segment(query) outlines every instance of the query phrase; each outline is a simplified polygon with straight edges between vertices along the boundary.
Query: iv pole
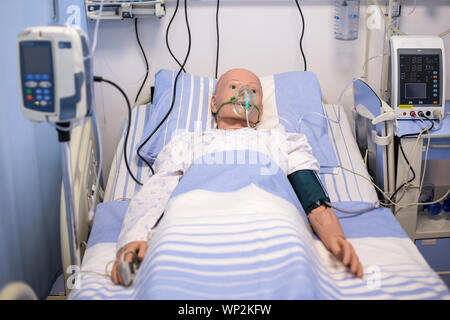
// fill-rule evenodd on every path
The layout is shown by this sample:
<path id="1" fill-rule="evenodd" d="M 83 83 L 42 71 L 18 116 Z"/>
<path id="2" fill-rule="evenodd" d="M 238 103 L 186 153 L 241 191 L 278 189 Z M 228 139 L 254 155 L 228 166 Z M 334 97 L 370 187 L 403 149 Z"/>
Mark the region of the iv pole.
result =
<path id="1" fill-rule="evenodd" d="M 74 206 L 73 197 L 73 188 L 72 169 L 70 149 L 70 131 L 59 129 L 57 129 L 58 133 L 58 138 L 62 146 L 62 166 L 63 184 L 65 200 L 67 232 L 68 233 L 70 254 L 70 264 L 79 267 L 81 263 L 80 252 L 80 245 L 78 236 L 77 223 Z M 59 123 L 59 127 L 70 127 L 70 123 Z M 75 284 L 76 277 L 75 277 L 72 284 Z M 72 275 L 75 271 L 72 268 Z"/>

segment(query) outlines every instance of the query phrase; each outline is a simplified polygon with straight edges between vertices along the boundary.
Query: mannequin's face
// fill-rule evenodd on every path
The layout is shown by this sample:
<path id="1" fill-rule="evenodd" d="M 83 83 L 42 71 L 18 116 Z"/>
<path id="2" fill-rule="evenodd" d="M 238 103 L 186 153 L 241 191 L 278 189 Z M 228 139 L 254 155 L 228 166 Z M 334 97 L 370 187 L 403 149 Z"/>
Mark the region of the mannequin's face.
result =
<path id="1" fill-rule="evenodd" d="M 231 98 L 234 97 L 241 87 L 245 85 L 251 90 L 254 98 L 254 102 L 258 107 L 260 109 L 259 120 L 261 119 L 263 111 L 262 100 L 262 91 L 261 84 L 258 77 L 253 73 L 244 69 L 232 69 L 221 76 L 217 82 L 215 94 L 212 96 L 211 105 L 211 109 L 216 115 L 216 119 L 219 129 L 237 129 L 247 127 L 247 123 L 245 115 L 235 113 L 233 104 L 229 104 L 225 105 L 220 109 L 218 114 L 216 114 L 220 106 L 224 103 L 230 101 Z M 258 113 L 255 109 L 249 116 L 249 122 L 252 127 L 258 122 Z"/>

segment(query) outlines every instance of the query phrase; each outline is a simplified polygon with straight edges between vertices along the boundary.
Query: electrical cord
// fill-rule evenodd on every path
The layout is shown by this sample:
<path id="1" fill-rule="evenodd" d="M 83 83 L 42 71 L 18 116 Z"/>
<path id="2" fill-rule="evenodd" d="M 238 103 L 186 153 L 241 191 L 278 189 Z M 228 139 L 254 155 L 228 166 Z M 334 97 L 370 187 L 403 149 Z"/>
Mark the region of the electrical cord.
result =
<path id="1" fill-rule="evenodd" d="M 362 213 L 366 211 L 374 208 L 379 205 L 388 207 L 392 205 L 400 206 L 399 204 L 393 201 L 395 194 L 392 197 L 387 194 L 375 184 L 371 178 L 370 179 L 363 175 L 352 170 L 339 165 L 338 167 L 345 171 L 347 171 L 361 177 L 366 180 L 377 189 L 380 193 L 388 202 L 388 203 L 380 201 L 371 205 L 370 207 L 354 211 L 347 210 L 343 210 L 340 208 L 335 207 L 329 204 L 328 205 L 333 208 L 344 213 L 351 213 L 355 214 Z M 410 134 L 403 136 L 412 136 L 419 135 L 419 139 L 423 133 L 432 128 L 433 124 L 430 127 L 425 129 L 418 133 Z M 404 150 L 401 148 L 403 155 L 411 170 L 413 170 L 410 165 L 409 161 L 404 153 Z M 396 192 L 396 193 L 404 187 L 405 183 Z M 413 204 L 409 204 L 405 206 L 409 206 Z M 414 177 L 415 177 L 415 172 L 413 172 Z M 413 178 L 408 183 L 415 179 Z M 417 143 L 418 139 L 416 142 Z"/>
<path id="2" fill-rule="evenodd" d="M 406 137 L 411 137 L 418 136 L 416 143 L 417 144 L 423 133 L 428 132 L 432 130 L 434 126 L 434 122 L 423 114 L 423 112 L 420 112 L 419 117 L 423 117 L 429 121 L 431 122 L 431 126 L 428 128 L 426 128 L 421 131 L 417 133 L 407 134 L 405 134 L 399 137 L 398 142 L 402 155 L 408 166 L 408 170 L 412 171 L 413 176 L 406 182 L 405 182 L 394 191 L 390 198 L 390 202 L 394 202 L 393 201 L 397 193 L 414 180 L 416 176 L 416 174 L 409 161 L 407 158 L 401 143 L 401 140 Z"/>
<path id="3" fill-rule="evenodd" d="M 450 193 L 450 189 L 448 189 L 446 193 L 440 198 L 431 202 L 417 203 L 410 203 L 406 205 L 401 205 L 393 201 L 391 201 L 389 196 L 382 190 L 371 180 L 360 173 L 358 173 L 350 169 L 341 166 L 337 166 L 340 168 L 345 171 L 347 171 L 361 177 L 366 180 L 374 186 L 384 197 L 387 200 L 392 203 L 390 205 L 382 202 L 378 202 L 380 205 L 385 206 L 395 205 L 399 208 L 405 208 L 411 206 L 424 205 L 428 205 L 436 203 L 441 201 L 445 199 Z M 336 209 L 339 210 L 341 209 Z"/>
<path id="4" fill-rule="evenodd" d="M 135 99 L 134 103 L 136 103 L 143 88 L 145 84 L 149 74 L 149 65 L 147 57 L 140 40 L 138 30 L 138 19 L 136 16 L 135 21 L 135 29 L 136 39 L 140 48 L 145 61 L 146 67 L 146 73 L 143 81 L 139 89 Z"/>
<path id="5" fill-rule="evenodd" d="M 360 173 L 358 173 L 352 170 L 339 165 L 338 167 L 345 171 L 347 171 L 356 175 L 366 180 L 376 188 L 385 198 L 386 199 L 391 202 L 391 204 L 395 205 L 397 203 L 390 201 L 390 197 L 379 187 L 373 182 L 372 178 L 368 178 L 362 174 Z M 383 206 L 388 206 L 384 203 L 380 202 L 378 203 Z"/>
<path id="6" fill-rule="evenodd" d="M 177 63 L 179 65 L 183 72 L 186 72 L 183 65 L 180 63 L 173 53 L 170 47 L 168 38 L 169 32 L 169 30 L 174 19 L 177 13 L 179 6 L 179 0 L 177 0 L 175 9 L 170 21 L 167 27 L 166 32 L 166 45 L 170 54 L 172 57 Z"/>
<path id="7" fill-rule="evenodd" d="M 442 201 L 445 200 L 450 193 L 450 189 L 448 189 L 444 195 L 440 198 L 436 200 L 429 202 L 411 203 L 407 205 L 403 206 L 399 206 L 399 208 L 404 208 L 409 206 L 426 205 L 431 205 Z"/>
<path id="8" fill-rule="evenodd" d="M 431 123 L 431 124 L 430 128 L 426 129 L 426 131 L 430 131 L 433 130 L 434 126 L 434 122 L 429 118 L 421 111 L 418 112 L 419 117 L 424 118 Z M 425 124 L 423 125 L 427 125 L 423 122 L 422 118 L 421 121 Z"/>
<path id="9" fill-rule="evenodd" d="M 414 180 L 416 176 L 415 172 L 410 163 L 408 159 L 405 154 L 404 150 L 401 143 L 403 136 L 398 139 L 398 141 L 399 147 L 403 157 L 406 162 L 408 166 L 409 170 L 411 170 L 413 177 L 404 183 L 394 191 L 394 192 L 389 199 L 390 199 L 391 203 L 393 201 L 397 193 L 402 189 L 408 184 Z"/>
<path id="10" fill-rule="evenodd" d="M 434 110 L 433 112 L 433 116 L 438 119 L 439 122 L 437 127 L 436 128 L 436 129 L 440 129 L 441 125 L 442 127 L 443 115 L 438 110 Z"/>
<path id="11" fill-rule="evenodd" d="M 301 16 L 302 22 L 302 31 L 299 44 L 301 53 L 303 58 L 304 64 L 304 71 L 307 71 L 307 65 L 306 58 L 304 53 L 302 44 L 304 35 L 305 27 L 305 23 L 303 14 L 300 6 L 298 2 L 298 0 L 295 0 L 297 7 Z"/>
<path id="12" fill-rule="evenodd" d="M 408 164 L 409 168 L 407 169 L 413 172 L 414 177 L 400 187 L 396 191 L 391 197 L 386 193 L 374 183 L 371 177 L 368 178 L 364 175 L 344 167 L 340 165 L 338 167 L 345 171 L 352 173 L 366 180 L 377 189 L 380 193 L 389 203 L 379 201 L 375 203 L 370 207 L 354 211 L 347 210 L 343 210 L 334 206 L 329 203 L 327 203 L 328 206 L 344 213 L 351 213 L 355 214 L 362 213 L 373 208 L 377 207 L 378 204 L 382 206 L 388 207 L 394 205 L 399 209 L 404 208 L 411 206 L 422 205 L 428 205 L 436 203 L 441 201 L 445 199 L 450 193 L 450 189 L 440 198 L 431 202 L 423 203 L 410 203 L 405 205 L 401 205 L 393 200 L 396 194 L 400 190 L 406 185 L 412 181 L 415 177 L 415 173 L 409 161 L 406 156 L 404 151 L 400 145 L 403 156 Z M 419 140 L 423 133 L 428 132 L 428 137 L 430 138 L 429 132 L 434 128 L 434 122 L 422 113 L 418 117 L 423 117 L 431 123 L 430 127 L 426 128 L 421 131 L 417 133 L 407 134 L 401 136 L 401 138 L 414 136 L 418 135 L 415 146 L 412 148 L 415 149 Z M 421 185 L 423 182 L 424 176 L 423 172 Z"/>
<path id="13" fill-rule="evenodd" d="M 350 214 L 360 214 L 365 213 L 369 211 L 378 207 L 379 207 L 379 202 L 376 202 L 368 207 L 362 209 L 354 210 L 350 210 L 339 208 L 335 206 L 329 202 L 324 203 L 329 207 L 330 207 L 343 213 Z"/>
<path id="14" fill-rule="evenodd" d="M 184 67 L 189 57 L 192 43 L 190 27 L 187 12 L 187 0 L 184 0 L 184 4 L 185 18 L 186 26 L 188 33 L 188 50 L 182 65 L 180 65 L 180 68 L 175 78 L 173 92 L 172 99 L 170 107 L 168 111 L 164 117 L 157 126 L 152 132 L 139 147 L 137 151 L 138 156 L 148 165 L 153 175 L 154 174 L 154 170 L 152 166 L 140 153 L 142 148 L 158 130 L 161 126 L 166 120 L 170 114 L 173 108 L 175 103 L 177 86 L 178 80 L 181 73 L 184 69 Z M 177 8 L 178 6 L 178 0 L 177 1 Z"/>
<path id="15" fill-rule="evenodd" d="M 420 195 L 422 191 L 423 184 L 427 167 L 428 158 L 428 154 L 430 146 L 431 138 L 430 130 L 427 130 L 427 134 L 428 138 L 427 141 L 427 145 L 425 155 L 425 159 L 423 167 L 422 179 L 421 179 L 419 187 L 419 199 L 417 200 L 420 200 Z M 422 116 L 433 124 L 431 125 L 434 126 L 434 125 L 433 121 L 423 114 L 423 112 L 419 112 L 419 114 L 422 113 Z M 420 117 L 420 119 L 424 125 L 425 127 L 426 125 L 426 123 Z"/>
<path id="16" fill-rule="evenodd" d="M 219 52 L 219 43 L 220 45 L 219 38 L 219 16 L 220 0 L 217 0 L 216 13 L 216 57 L 215 76 L 216 80 L 218 76 L 218 70 Z"/>
<path id="17" fill-rule="evenodd" d="M 124 91 L 116 84 L 113 82 L 109 80 L 103 78 L 99 76 L 94 76 L 94 81 L 97 82 L 105 82 L 115 87 L 122 94 L 126 101 L 128 109 L 128 122 L 125 140 L 124 145 L 124 153 L 123 151 L 126 166 L 128 171 L 130 175 L 137 184 L 142 185 L 142 183 L 138 180 L 137 179 L 132 172 L 129 166 L 127 155 L 127 145 L 129 134 L 131 123 L 131 106 L 128 98 Z"/>

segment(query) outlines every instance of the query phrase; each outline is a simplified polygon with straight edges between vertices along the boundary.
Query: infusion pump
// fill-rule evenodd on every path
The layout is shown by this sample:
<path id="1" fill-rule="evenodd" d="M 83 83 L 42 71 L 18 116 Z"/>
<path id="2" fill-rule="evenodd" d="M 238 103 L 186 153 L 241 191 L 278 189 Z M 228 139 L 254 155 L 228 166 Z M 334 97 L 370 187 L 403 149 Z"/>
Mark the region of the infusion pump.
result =
<path id="1" fill-rule="evenodd" d="M 89 54 L 89 48 L 87 35 L 80 28 L 68 26 L 38 26 L 26 28 L 17 36 L 18 50 L 19 74 L 22 101 L 22 110 L 25 117 L 34 122 L 70 123 L 75 124 L 82 121 L 85 117 L 90 115 L 92 96 L 91 88 L 92 84 L 91 67 L 90 59 L 85 59 Z"/>
<path id="2" fill-rule="evenodd" d="M 418 119 L 418 113 L 422 111 L 424 115 L 430 118 L 436 118 L 436 110 L 443 118 L 445 110 L 445 59 L 443 38 L 435 36 L 392 36 L 390 41 L 391 47 L 391 105 L 394 109 L 397 119 Z"/>

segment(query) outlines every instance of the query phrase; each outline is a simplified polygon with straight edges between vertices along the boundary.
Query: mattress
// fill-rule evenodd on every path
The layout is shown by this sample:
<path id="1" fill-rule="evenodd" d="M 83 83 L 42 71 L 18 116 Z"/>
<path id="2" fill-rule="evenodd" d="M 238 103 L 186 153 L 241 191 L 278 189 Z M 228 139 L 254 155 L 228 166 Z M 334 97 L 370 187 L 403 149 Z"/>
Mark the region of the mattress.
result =
<path id="1" fill-rule="evenodd" d="M 134 286 L 127 288 L 113 284 L 108 276 L 116 253 L 116 243 L 130 199 L 140 189 L 127 172 L 123 159 L 123 138 L 113 162 L 105 196 L 105 202 L 98 206 L 77 286 L 70 294 L 69 299 L 263 299 L 412 299 L 450 299 L 448 288 L 429 266 L 388 209 L 376 208 L 364 214 L 351 215 L 336 211 L 348 240 L 356 250 L 364 268 L 364 279 L 355 278 L 326 250 L 321 241 L 311 233 L 305 218 L 298 219 L 298 212 L 288 203 L 276 200 L 262 207 L 267 209 L 263 220 L 252 218 L 252 211 L 233 215 L 233 209 L 225 218 L 211 216 L 210 212 L 199 207 L 187 208 L 186 203 L 196 203 L 198 198 L 207 199 L 213 203 L 230 203 L 227 194 L 216 194 L 195 190 L 177 197 L 170 210 L 176 213 L 165 218 L 159 230 L 184 230 L 184 232 L 159 232 L 152 241 L 148 254 L 142 264 Z M 377 201 L 375 189 L 367 180 L 339 167 L 354 171 L 369 179 L 367 172 L 342 108 L 339 123 L 329 122 L 329 134 L 340 166 L 330 173 L 320 175 L 332 201 L 336 206 L 345 210 L 359 209 Z M 150 115 L 151 106 L 139 106 L 133 112 L 128 154 L 132 154 L 130 168 L 143 183 L 150 177 L 150 171 L 135 155 L 136 143 L 141 140 L 142 127 Z M 231 233 L 236 241 L 247 240 L 244 244 L 215 247 L 215 241 L 222 241 L 219 235 Z M 324 105 L 325 111 L 330 118 L 337 119 L 340 106 Z M 256 188 L 241 191 L 231 197 L 251 195 L 264 192 Z M 285 224 L 273 229 L 267 219 L 283 220 Z M 204 256 L 200 254 L 208 245 L 212 251 Z M 268 193 L 261 196 L 268 201 L 275 195 Z M 298 228 L 293 234 L 292 227 Z M 258 230 L 271 230 L 264 233 Z"/>

